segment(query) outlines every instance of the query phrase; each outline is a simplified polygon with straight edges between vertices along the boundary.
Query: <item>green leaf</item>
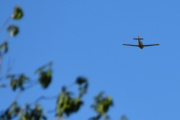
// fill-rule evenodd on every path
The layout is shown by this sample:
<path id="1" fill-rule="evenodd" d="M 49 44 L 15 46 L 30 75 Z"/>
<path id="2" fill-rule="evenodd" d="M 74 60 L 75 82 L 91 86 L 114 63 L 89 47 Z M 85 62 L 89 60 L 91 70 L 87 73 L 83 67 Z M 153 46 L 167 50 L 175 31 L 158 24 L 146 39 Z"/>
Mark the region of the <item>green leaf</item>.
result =
<path id="1" fill-rule="evenodd" d="M 52 77 L 51 76 L 52 72 L 53 71 L 49 70 L 45 72 L 41 72 L 39 78 L 39 82 L 43 88 L 47 88 L 51 82 Z"/>
<path id="2" fill-rule="evenodd" d="M 13 90 L 17 90 L 15 89 L 20 88 L 22 91 L 23 89 L 23 85 L 25 81 L 29 80 L 30 79 L 23 74 L 21 74 L 21 75 L 17 77 L 18 76 L 13 75 L 9 75 L 6 77 L 10 79 L 10 86 L 11 86 Z"/>
<path id="3" fill-rule="evenodd" d="M 95 98 L 95 103 L 97 104 L 101 103 L 99 102 L 102 101 L 104 93 L 102 90 Z"/>
<path id="4" fill-rule="evenodd" d="M 16 36 L 19 32 L 19 28 L 15 25 L 10 25 L 7 29 L 9 32 L 11 36 Z"/>
<path id="5" fill-rule="evenodd" d="M 18 20 L 22 18 L 23 16 L 23 11 L 19 6 L 15 6 L 14 11 L 14 12 L 11 17 L 15 20 Z"/>
<path id="6" fill-rule="evenodd" d="M 87 79 L 82 77 L 78 77 L 76 81 L 77 84 L 80 85 L 86 82 L 87 80 Z"/>
<path id="7" fill-rule="evenodd" d="M 11 80 L 10 82 L 10 86 L 11 86 L 13 90 L 17 90 L 16 89 L 18 85 L 17 86 L 18 82 L 17 80 Z"/>
<path id="8" fill-rule="evenodd" d="M 76 84 L 78 84 L 79 88 L 79 97 L 81 97 L 86 93 L 88 86 L 88 82 L 87 78 L 83 77 L 78 77 L 76 80 Z"/>
<path id="9" fill-rule="evenodd" d="M 110 96 L 106 97 L 103 96 L 103 92 L 101 92 L 95 97 L 95 101 L 93 105 L 92 106 L 97 113 L 101 115 L 103 115 L 107 113 L 110 107 L 111 105 L 112 107 L 113 102 L 111 97 Z"/>
<path id="10" fill-rule="evenodd" d="M 4 49 L 4 53 L 7 53 L 8 51 L 8 42 L 6 41 L 4 42 L 0 45 L 0 51 L 3 51 Z"/>
<path id="11" fill-rule="evenodd" d="M 20 119 L 18 120 L 46 120 L 46 118 L 43 114 L 43 110 L 40 105 L 36 105 L 34 109 L 30 108 L 30 107 L 28 104 L 26 108 L 25 106 L 25 110 L 24 108 L 22 112 L 21 111 Z"/>
<path id="12" fill-rule="evenodd" d="M 18 80 L 18 85 L 21 90 L 25 89 L 23 87 L 23 83 L 28 80 L 30 79 L 28 78 L 23 74 L 21 74 Z"/>
<path id="13" fill-rule="evenodd" d="M 57 117 L 62 117 L 64 114 L 68 116 L 75 112 L 77 112 L 83 104 L 83 100 L 82 102 L 81 99 L 78 97 L 72 97 L 69 91 L 68 93 L 65 89 L 65 87 L 63 87 L 61 93 L 60 93 L 58 98 L 57 100 L 56 109 L 56 113 Z"/>
<path id="14" fill-rule="evenodd" d="M 52 62 L 47 63 L 49 64 L 44 65 L 36 70 L 35 73 L 39 73 L 39 82 L 43 88 L 47 88 L 51 82 L 52 78 L 52 72 L 51 68 Z"/>

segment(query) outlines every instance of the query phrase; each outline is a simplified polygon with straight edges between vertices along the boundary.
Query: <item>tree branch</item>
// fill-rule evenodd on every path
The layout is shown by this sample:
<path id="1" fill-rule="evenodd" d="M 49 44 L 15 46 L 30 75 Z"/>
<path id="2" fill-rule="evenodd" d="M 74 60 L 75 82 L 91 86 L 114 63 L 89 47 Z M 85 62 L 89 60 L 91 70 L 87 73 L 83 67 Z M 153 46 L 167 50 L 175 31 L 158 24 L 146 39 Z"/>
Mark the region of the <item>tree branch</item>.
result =
<path id="1" fill-rule="evenodd" d="M 42 96 L 35 100 L 34 102 L 30 103 L 30 105 L 32 105 L 36 104 L 41 100 L 50 100 L 54 99 L 58 97 L 58 95 L 54 95 L 56 96 L 49 96 L 51 97 L 47 96 Z"/>
<path id="2" fill-rule="evenodd" d="M 0 28 L 0 33 L 2 30 L 9 21 L 11 18 L 11 16 L 9 16 L 4 23 Z"/>

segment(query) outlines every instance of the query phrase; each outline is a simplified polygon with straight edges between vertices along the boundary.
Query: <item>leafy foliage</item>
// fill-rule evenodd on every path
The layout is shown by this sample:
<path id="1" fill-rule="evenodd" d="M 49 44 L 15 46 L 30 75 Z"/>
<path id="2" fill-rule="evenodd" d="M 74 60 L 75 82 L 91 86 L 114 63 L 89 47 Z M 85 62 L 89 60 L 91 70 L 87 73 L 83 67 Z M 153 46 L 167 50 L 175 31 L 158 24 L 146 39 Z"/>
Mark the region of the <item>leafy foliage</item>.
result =
<path id="1" fill-rule="evenodd" d="M 24 89 L 23 85 L 25 81 L 29 80 L 30 79 L 23 74 L 22 74 L 18 77 L 17 77 L 14 75 L 9 75 L 6 77 L 10 79 L 10 85 L 13 90 L 17 90 L 15 89 L 20 88 L 22 91 Z"/>
<path id="2" fill-rule="evenodd" d="M 18 26 L 14 25 L 10 25 L 7 29 L 9 32 L 11 36 L 15 36 L 19 33 L 19 29 Z"/>
<path id="3" fill-rule="evenodd" d="M 52 78 L 52 72 L 51 68 L 52 62 L 49 62 L 48 64 L 41 67 L 36 70 L 35 73 L 39 73 L 39 82 L 43 88 L 47 88 L 51 82 Z M 46 69 L 47 68 L 49 69 Z"/>
<path id="4" fill-rule="evenodd" d="M 19 120 L 46 120 L 46 118 L 43 114 L 42 108 L 38 105 L 36 105 L 34 109 L 31 109 L 29 105 L 26 105 L 26 108 L 23 110 L 21 110 L 20 116 Z"/>
<path id="5" fill-rule="evenodd" d="M 103 94 L 105 93 L 101 92 L 95 97 L 95 101 L 93 105 L 92 106 L 94 110 L 98 113 L 97 117 L 92 118 L 93 120 L 97 120 L 102 116 L 107 113 L 111 105 L 112 107 L 113 103 L 111 96 L 110 98 L 110 96 L 104 97 Z"/>
<path id="6" fill-rule="evenodd" d="M 7 110 L 0 115 L 0 120 L 11 120 L 13 118 L 17 116 L 20 111 L 20 107 L 18 106 L 16 102 L 14 102 Z"/>
<path id="7" fill-rule="evenodd" d="M 78 77 L 76 81 L 77 85 L 78 83 L 79 89 L 79 95 L 76 97 L 72 97 L 72 96 L 71 92 L 67 92 L 66 87 L 62 87 L 62 91 L 59 95 L 58 100 L 57 98 L 56 112 L 58 117 L 62 117 L 64 114 L 68 116 L 73 113 L 78 111 L 83 104 L 83 101 L 81 99 L 82 96 L 86 93 L 88 85 L 87 79 L 82 77 Z"/>
<path id="8" fill-rule="evenodd" d="M 70 95 L 71 94 L 65 91 L 62 91 L 59 95 L 57 102 L 57 106 L 56 110 L 57 114 L 58 117 L 62 117 L 63 115 L 64 114 L 68 116 L 72 113 L 78 111 L 80 107 L 83 103 L 80 99 L 79 97 L 74 98 Z"/>
<path id="9" fill-rule="evenodd" d="M 76 81 L 77 85 L 78 83 L 79 89 L 79 95 L 80 99 L 86 92 L 88 87 L 88 82 L 86 78 L 82 77 L 78 77 Z"/>
<path id="10" fill-rule="evenodd" d="M 49 71 L 41 72 L 39 77 L 39 81 L 43 88 L 47 88 L 48 87 L 50 83 L 52 78 L 51 77 L 52 71 L 51 70 L 47 70 Z"/>
<path id="11" fill-rule="evenodd" d="M 23 16 L 23 11 L 19 6 L 15 6 L 14 11 L 11 17 L 15 20 L 18 20 L 22 18 Z"/>
<path id="12" fill-rule="evenodd" d="M 19 6 L 15 6 L 13 14 L 11 16 L 14 20 L 18 20 L 22 18 L 23 16 L 23 11 Z M 18 26 L 14 25 L 10 25 L 7 29 L 9 32 L 11 36 L 15 36 L 19 33 L 19 29 Z"/>

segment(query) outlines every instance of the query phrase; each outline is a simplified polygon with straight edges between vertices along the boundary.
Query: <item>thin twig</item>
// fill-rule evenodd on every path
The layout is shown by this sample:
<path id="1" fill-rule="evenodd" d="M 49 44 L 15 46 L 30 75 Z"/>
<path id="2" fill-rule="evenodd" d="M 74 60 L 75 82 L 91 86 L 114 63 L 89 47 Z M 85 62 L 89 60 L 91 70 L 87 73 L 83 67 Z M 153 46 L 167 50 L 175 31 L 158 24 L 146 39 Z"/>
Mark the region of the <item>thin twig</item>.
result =
<path id="1" fill-rule="evenodd" d="M 38 84 L 38 81 L 33 82 L 31 85 L 25 87 L 24 89 L 27 89 L 25 90 L 29 89 Z"/>
<path id="2" fill-rule="evenodd" d="M 23 90 L 19 90 L 14 99 L 12 103 L 16 102 L 22 91 Z"/>
<path id="3" fill-rule="evenodd" d="M 12 67 L 10 64 L 9 60 L 10 61 L 9 59 L 8 63 L 8 67 L 6 71 L 2 77 L 1 76 L 0 81 L 4 79 L 5 79 L 5 78 L 10 71 Z M 0 71 L 1 73 L 2 65 L 2 60 L 5 54 L 6 53 L 1 53 L 0 56 Z M 8 41 L 9 34 L 8 34 L 5 39 L 4 41 Z"/>
<path id="4" fill-rule="evenodd" d="M 0 71 L 1 73 L 2 64 L 2 60 L 5 53 L 1 53 L 0 56 Z"/>
<path id="5" fill-rule="evenodd" d="M 11 16 L 9 16 L 4 23 L 0 28 L 0 33 L 2 31 L 5 26 L 9 21 L 11 18 Z"/>
<path id="6" fill-rule="evenodd" d="M 42 96 L 35 100 L 34 102 L 30 103 L 30 105 L 32 105 L 36 104 L 41 100 L 50 100 L 54 99 L 58 97 L 58 95 L 54 95 L 56 96 Z"/>
<path id="7" fill-rule="evenodd" d="M 44 114 L 50 114 L 55 112 L 57 110 L 54 109 L 52 110 L 43 111 Z"/>
<path id="8" fill-rule="evenodd" d="M 71 83 L 71 84 L 66 87 L 66 88 L 70 88 L 76 85 L 74 84 L 76 83 Z"/>
<path id="9" fill-rule="evenodd" d="M 23 90 L 23 89 L 20 89 L 16 95 L 13 101 L 11 104 L 12 105 L 13 103 L 16 102 Z M 27 87 L 27 88 L 25 88 L 26 90 L 27 88 L 31 88 L 32 87 L 32 85 Z M 34 86 L 34 85 L 33 85 Z"/>
<path id="10" fill-rule="evenodd" d="M 5 80 L 6 77 L 9 72 L 11 71 L 12 67 L 10 65 L 2 77 L 0 77 L 0 81 Z M 2 60 L 1 62 L 2 59 L 0 57 L 0 73 L 1 71 L 1 64 Z"/>
<path id="11" fill-rule="evenodd" d="M 5 87 L 9 87 L 9 85 L 5 84 L 0 84 L 0 87 L 5 88 Z"/>

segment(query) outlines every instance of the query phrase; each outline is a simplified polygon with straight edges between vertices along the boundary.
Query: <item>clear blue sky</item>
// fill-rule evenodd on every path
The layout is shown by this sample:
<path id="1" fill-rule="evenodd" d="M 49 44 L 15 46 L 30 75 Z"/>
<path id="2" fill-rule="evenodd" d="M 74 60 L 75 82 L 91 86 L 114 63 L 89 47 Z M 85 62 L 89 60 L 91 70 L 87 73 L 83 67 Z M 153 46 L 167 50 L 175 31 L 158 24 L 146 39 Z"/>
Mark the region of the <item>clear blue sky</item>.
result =
<path id="1" fill-rule="evenodd" d="M 110 95 L 114 101 L 114 106 L 109 110 L 108 115 L 114 120 L 118 120 L 123 113 L 131 120 L 179 120 L 180 102 L 180 35 L 180 1 L 178 0 L 87 0 L 45 0 L 41 1 L 33 0 L 28 1 L 20 0 L 6 1 L 8 0 L 0 0 L 0 26 L 12 12 L 15 5 L 21 6 L 24 11 L 24 16 L 22 20 L 18 21 L 10 21 L 9 24 L 17 24 L 20 28 L 20 34 L 15 38 L 10 38 L 10 50 L 3 63 L 4 69 L 6 68 L 8 58 L 13 62 L 11 73 L 25 73 L 35 81 L 38 76 L 34 74 L 35 69 L 53 60 L 53 81 L 47 90 L 44 90 L 38 85 L 24 92 L 18 99 L 20 103 L 31 102 L 41 95 L 52 96 L 59 93 L 63 85 L 69 85 L 74 82 L 78 76 L 84 76 L 88 78 L 90 86 L 87 93 L 83 99 L 85 103 L 78 113 L 71 116 L 66 120 L 85 120 L 97 114 L 89 107 L 93 102 L 94 96 L 101 91 L 105 91 L 106 95 Z M 12 101 L 16 94 L 8 88 L 2 89 L 1 87 L 0 92 L 1 103 L 0 110 L 5 109 Z M 122 44 L 138 44 L 133 38 L 139 35 L 144 38 L 143 44 L 160 44 L 160 46 L 148 47 L 142 50 L 135 47 L 122 46 Z M 53 101 L 41 101 L 40 103 L 45 110 L 49 110 L 55 108 L 55 100 Z M 1 42 L 4 37 L 6 30 L 0 33 Z M 48 114 L 50 120 L 55 114 Z M 75 90 L 76 86 L 69 89 Z M 23 97 L 28 94 L 29 96 Z"/>

